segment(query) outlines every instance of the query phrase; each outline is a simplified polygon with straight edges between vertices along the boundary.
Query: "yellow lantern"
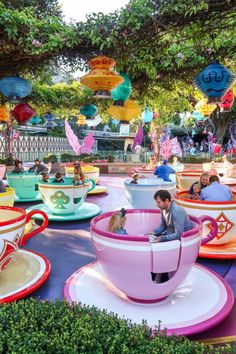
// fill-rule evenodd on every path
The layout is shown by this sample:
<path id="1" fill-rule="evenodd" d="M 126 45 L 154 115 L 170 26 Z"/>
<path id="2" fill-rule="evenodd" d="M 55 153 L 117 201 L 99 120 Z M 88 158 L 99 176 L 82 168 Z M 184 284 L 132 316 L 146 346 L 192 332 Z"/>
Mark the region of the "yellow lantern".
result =
<path id="1" fill-rule="evenodd" d="M 124 81 L 124 78 L 120 76 L 113 71 L 109 70 L 115 66 L 116 62 L 111 58 L 104 56 L 99 56 L 92 59 L 88 62 L 89 67 L 92 69 L 89 73 L 80 78 L 81 83 L 88 87 L 93 91 L 95 96 L 101 98 L 111 98 L 110 91 L 113 89 Z"/>
<path id="2" fill-rule="evenodd" d="M 210 104 L 206 103 L 209 101 L 205 98 L 203 98 L 196 104 L 195 109 L 203 115 L 207 117 L 211 115 L 211 114 L 217 107 L 217 105 L 215 104 Z"/>
<path id="3" fill-rule="evenodd" d="M 128 122 L 140 115 L 141 111 L 141 109 L 139 105 L 135 102 L 131 100 L 128 100 L 124 102 L 124 106 L 119 106 L 111 105 L 113 106 L 109 107 L 108 112 L 111 116 L 118 120 Z"/>
<path id="4" fill-rule="evenodd" d="M 82 115 L 78 115 L 77 119 L 78 117 L 78 119 L 76 123 L 79 125 L 85 125 L 86 123 L 86 118 Z"/>
<path id="5" fill-rule="evenodd" d="M 7 109 L 4 105 L 1 105 L 0 108 L 0 122 L 5 123 L 7 123 L 9 120 L 9 113 Z"/>

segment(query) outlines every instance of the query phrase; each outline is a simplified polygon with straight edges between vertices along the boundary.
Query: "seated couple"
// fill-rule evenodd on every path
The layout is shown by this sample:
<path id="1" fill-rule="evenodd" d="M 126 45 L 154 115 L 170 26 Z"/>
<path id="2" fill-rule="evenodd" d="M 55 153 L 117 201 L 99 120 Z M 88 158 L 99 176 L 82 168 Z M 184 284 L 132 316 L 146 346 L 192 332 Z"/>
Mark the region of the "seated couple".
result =
<path id="1" fill-rule="evenodd" d="M 223 201 L 231 201 L 233 200 L 233 196 L 231 191 L 229 187 L 220 183 L 219 177 L 215 175 L 213 175 L 209 177 L 209 173 L 205 173 L 201 175 L 200 179 L 200 183 L 196 182 L 192 185 L 189 192 L 190 194 L 189 198 L 193 199 L 198 200 L 196 199 L 207 201 L 214 201 L 218 202 Z"/>
<path id="2" fill-rule="evenodd" d="M 183 232 L 192 229 L 193 225 L 186 212 L 185 209 L 178 205 L 173 201 L 172 201 L 170 193 L 166 190 L 158 190 L 154 196 L 157 206 L 161 211 L 161 223 L 159 227 L 151 232 L 150 233 L 150 242 L 163 242 L 175 240 L 180 240 Z M 118 212 L 114 212 L 111 217 L 107 230 L 114 233 L 121 234 L 128 234 L 124 227 L 126 222 L 126 212 L 123 208 Z"/>

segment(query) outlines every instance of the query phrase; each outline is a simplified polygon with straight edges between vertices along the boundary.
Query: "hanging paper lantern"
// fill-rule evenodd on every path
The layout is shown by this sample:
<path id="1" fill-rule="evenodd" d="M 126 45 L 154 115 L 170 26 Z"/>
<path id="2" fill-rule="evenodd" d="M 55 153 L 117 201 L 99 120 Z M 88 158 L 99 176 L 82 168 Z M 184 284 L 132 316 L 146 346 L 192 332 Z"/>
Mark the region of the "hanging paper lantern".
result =
<path id="1" fill-rule="evenodd" d="M 150 123 L 152 121 L 153 117 L 153 111 L 148 109 L 149 108 L 145 108 L 145 109 L 142 114 L 142 116 L 144 123 Z"/>
<path id="2" fill-rule="evenodd" d="M 112 90 L 111 95 L 114 101 L 114 105 L 118 105 L 123 106 L 125 101 L 128 99 L 131 93 L 132 89 L 131 82 L 127 74 L 125 73 L 119 73 L 120 76 L 123 77 L 124 81 L 114 89 Z"/>
<path id="3" fill-rule="evenodd" d="M 2 79 L 0 79 L 0 91 L 3 95 L 7 97 L 10 102 L 17 103 L 23 98 L 29 95 L 32 89 L 30 82 L 20 77 L 6 77 Z"/>
<path id="4" fill-rule="evenodd" d="M 36 114 L 36 113 L 33 108 L 29 105 L 25 103 L 21 103 L 21 104 L 16 105 L 12 111 L 10 112 L 19 124 L 25 123 Z"/>
<path id="5" fill-rule="evenodd" d="M 127 100 L 126 102 L 125 100 L 124 106 L 117 106 L 113 105 L 108 109 L 108 113 L 114 118 L 124 122 L 127 123 L 138 116 L 141 112 L 141 109 L 138 104 L 131 100 Z"/>
<path id="6" fill-rule="evenodd" d="M 39 116 L 35 116 L 30 119 L 30 123 L 33 125 L 37 125 L 38 124 L 42 121 L 40 117 Z"/>
<path id="7" fill-rule="evenodd" d="M 232 89 L 229 89 L 226 93 L 221 99 L 221 103 L 219 105 L 221 113 L 222 112 L 230 112 L 234 102 L 234 94 Z"/>
<path id="8" fill-rule="evenodd" d="M 92 118 L 97 115 L 98 111 L 98 109 L 95 105 L 89 104 L 85 105 L 82 105 L 80 108 L 80 113 L 86 117 L 87 118 Z"/>
<path id="9" fill-rule="evenodd" d="M 222 98 L 228 89 L 229 89 L 235 78 L 235 75 L 228 69 L 219 63 L 220 62 L 215 61 L 209 65 L 194 78 L 193 82 L 198 88 L 208 99 L 208 103 L 221 103 L 221 96 Z"/>
<path id="10" fill-rule="evenodd" d="M 88 62 L 89 67 L 92 69 L 89 73 L 80 78 L 81 83 L 88 87 L 93 91 L 95 96 L 101 98 L 110 98 L 110 91 L 114 89 L 118 85 L 122 83 L 124 79 L 113 71 L 109 70 L 115 66 L 116 62 L 111 58 L 104 56 L 99 56 L 92 59 Z"/>
<path id="11" fill-rule="evenodd" d="M 116 119 L 113 119 L 112 122 L 112 124 L 117 125 L 121 122 L 120 121 Z"/>
<path id="12" fill-rule="evenodd" d="M 9 120 L 9 113 L 7 109 L 4 105 L 1 105 L 0 108 L 0 122 L 3 123 L 7 123 Z"/>
<path id="13" fill-rule="evenodd" d="M 203 114 L 196 110 L 192 112 L 192 117 L 194 117 L 194 119 L 198 120 L 196 121 L 201 121 L 206 119 Z"/>
<path id="14" fill-rule="evenodd" d="M 78 117 L 78 119 L 76 123 L 79 125 L 81 125 L 81 126 L 86 124 L 86 120 L 84 116 L 82 115 L 78 115 L 77 119 Z"/>
<path id="15" fill-rule="evenodd" d="M 207 99 L 203 98 L 196 104 L 195 109 L 203 115 L 207 117 L 209 117 L 213 111 L 217 108 L 217 105 L 213 104 L 209 104 L 207 103 Z"/>

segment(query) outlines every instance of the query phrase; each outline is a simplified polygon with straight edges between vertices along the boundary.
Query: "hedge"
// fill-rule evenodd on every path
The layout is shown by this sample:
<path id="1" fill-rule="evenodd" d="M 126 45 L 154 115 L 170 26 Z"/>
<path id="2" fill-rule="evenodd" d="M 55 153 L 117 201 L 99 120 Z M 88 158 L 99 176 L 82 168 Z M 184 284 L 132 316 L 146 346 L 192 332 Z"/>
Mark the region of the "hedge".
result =
<path id="1" fill-rule="evenodd" d="M 217 348 L 197 342 L 191 341 L 184 337 L 168 336 L 157 328 L 154 334 L 144 321 L 142 325 L 137 325 L 123 319 L 119 319 L 116 315 L 101 311 L 93 307 L 87 307 L 74 304 L 70 305 L 63 301 L 49 302 L 32 298 L 25 300 L 1 305 L 0 312 L 0 353 L 17 353 L 38 354 L 45 353 L 50 354 L 65 353 L 72 354 L 76 353 L 91 354 L 171 354 L 229 353 L 233 351 L 230 346 L 226 346 Z"/>

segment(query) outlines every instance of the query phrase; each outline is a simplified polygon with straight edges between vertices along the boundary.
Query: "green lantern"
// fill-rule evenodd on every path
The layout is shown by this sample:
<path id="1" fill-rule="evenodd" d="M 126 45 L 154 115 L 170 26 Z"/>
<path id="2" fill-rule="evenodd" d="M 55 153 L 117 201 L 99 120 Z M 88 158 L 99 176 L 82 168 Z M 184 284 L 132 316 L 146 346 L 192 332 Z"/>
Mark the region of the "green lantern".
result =
<path id="1" fill-rule="evenodd" d="M 125 101 L 129 98 L 132 89 L 131 82 L 127 74 L 125 73 L 119 73 L 119 76 L 123 77 L 124 81 L 114 89 L 111 92 L 112 97 L 115 102 L 114 101 L 114 105 L 124 106 L 124 101 Z"/>

